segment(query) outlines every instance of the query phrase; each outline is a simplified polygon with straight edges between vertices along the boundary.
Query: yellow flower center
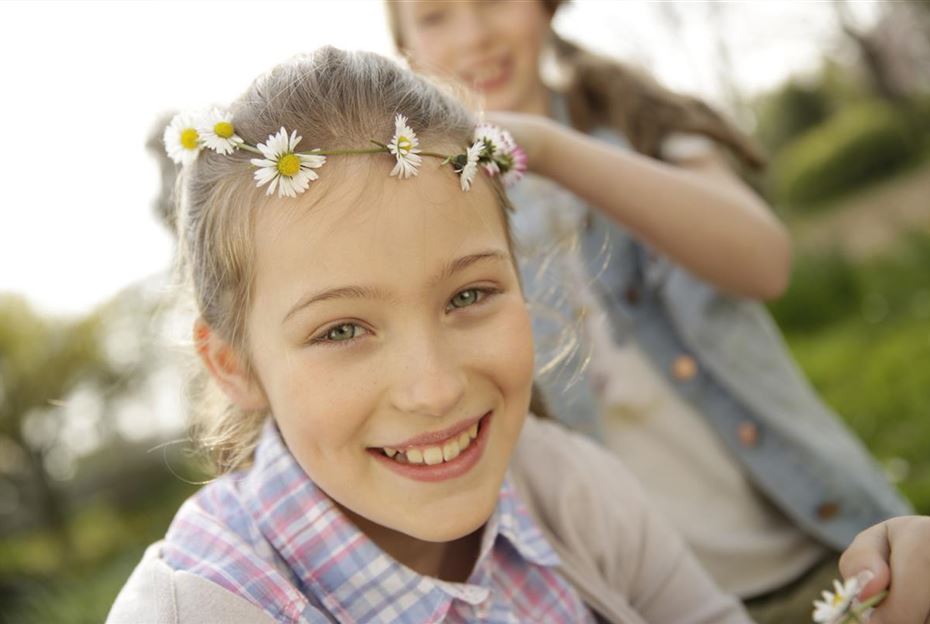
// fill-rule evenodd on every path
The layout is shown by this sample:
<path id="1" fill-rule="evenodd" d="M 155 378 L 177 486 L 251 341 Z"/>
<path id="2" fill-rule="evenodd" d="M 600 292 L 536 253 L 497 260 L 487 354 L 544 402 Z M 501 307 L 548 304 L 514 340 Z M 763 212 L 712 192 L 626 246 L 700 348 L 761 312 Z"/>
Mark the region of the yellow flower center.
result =
<path id="1" fill-rule="evenodd" d="M 398 151 L 402 153 L 406 153 L 410 151 L 412 147 L 412 143 L 410 139 L 404 136 L 400 136 L 397 141 L 397 145 Z"/>
<path id="2" fill-rule="evenodd" d="M 277 162 L 277 169 L 283 176 L 292 177 L 298 173 L 300 169 L 300 160 L 298 156 L 292 153 L 289 153 L 279 158 Z"/>
<path id="3" fill-rule="evenodd" d="M 218 137 L 222 138 L 227 139 L 233 136 L 234 132 L 234 128 L 231 122 L 225 121 L 221 121 L 216 123 L 214 127 L 214 132 Z"/>
<path id="4" fill-rule="evenodd" d="M 180 137 L 180 143 L 184 148 L 192 150 L 198 148 L 199 135 L 195 129 L 191 128 L 187 128 L 182 131 Z"/>
<path id="5" fill-rule="evenodd" d="M 833 597 L 832 606 L 836 607 L 840 605 L 843 601 L 843 597 L 838 593 Z"/>

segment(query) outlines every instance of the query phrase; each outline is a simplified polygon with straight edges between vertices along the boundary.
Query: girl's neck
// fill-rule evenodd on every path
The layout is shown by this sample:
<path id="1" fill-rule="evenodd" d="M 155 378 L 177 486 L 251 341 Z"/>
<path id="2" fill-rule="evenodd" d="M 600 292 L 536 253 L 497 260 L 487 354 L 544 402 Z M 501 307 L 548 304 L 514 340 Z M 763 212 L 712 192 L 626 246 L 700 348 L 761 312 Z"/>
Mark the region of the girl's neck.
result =
<path id="1" fill-rule="evenodd" d="M 450 542 L 431 542 L 419 539 L 372 522 L 341 506 L 339 507 L 353 523 L 383 551 L 407 567 L 420 574 L 451 582 L 465 582 L 472 573 L 478 558 L 484 525 L 473 532 Z"/>

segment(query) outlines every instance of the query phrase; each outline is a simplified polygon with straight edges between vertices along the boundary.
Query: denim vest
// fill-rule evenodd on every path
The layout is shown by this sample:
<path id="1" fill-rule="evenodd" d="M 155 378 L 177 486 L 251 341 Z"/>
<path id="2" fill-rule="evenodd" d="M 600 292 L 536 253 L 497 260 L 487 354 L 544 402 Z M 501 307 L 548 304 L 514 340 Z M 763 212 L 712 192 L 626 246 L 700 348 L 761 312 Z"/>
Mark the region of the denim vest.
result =
<path id="1" fill-rule="evenodd" d="M 537 353 L 538 382 L 554 416 L 572 428 L 600 439 L 602 423 L 591 379 L 585 368 L 587 350 L 582 339 L 566 348 L 558 338 L 577 325 L 591 301 L 606 311 L 615 342 L 634 340 L 654 365 L 709 424 L 758 488 L 799 527 L 819 542 L 840 551 L 862 530 L 891 516 L 912 513 L 909 505 L 892 487 L 862 444 L 829 408 L 819 399 L 790 356 L 777 327 L 761 303 L 726 295 L 639 244 L 621 227 L 551 181 L 531 175 L 508 193 L 516 209 L 512 219 L 524 288 L 530 302 Z M 626 149 L 629 145 L 614 132 L 600 128 L 591 135 Z M 575 234 L 562 242 L 560 252 L 550 237 L 554 225 Z M 558 351 L 564 358 L 552 371 L 542 372 Z M 564 106 L 556 99 L 557 118 L 565 122 Z"/>

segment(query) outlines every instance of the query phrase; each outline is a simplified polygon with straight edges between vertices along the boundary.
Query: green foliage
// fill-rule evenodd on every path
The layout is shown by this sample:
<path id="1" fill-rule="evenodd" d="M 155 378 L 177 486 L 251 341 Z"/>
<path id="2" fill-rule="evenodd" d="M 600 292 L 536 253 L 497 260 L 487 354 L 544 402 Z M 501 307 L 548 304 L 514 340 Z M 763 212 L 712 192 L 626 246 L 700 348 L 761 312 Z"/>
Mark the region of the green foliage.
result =
<path id="1" fill-rule="evenodd" d="M 845 323 L 829 328 L 818 334 L 788 335 L 789 343 L 800 364 L 826 401 L 837 410 L 860 436 L 877 459 L 886 464 L 893 461 L 905 467 L 899 486 L 921 514 L 930 513 L 930 456 L 926 453 L 930 445 L 930 407 L 927 391 L 930 386 L 930 367 L 920 363 L 930 361 L 930 322 L 926 319 L 905 319 L 876 325 L 862 319 L 852 318 Z"/>
<path id="2" fill-rule="evenodd" d="M 789 206 L 809 206 L 835 198 L 849 191 L 892 174 L 914 161 L 920 148 L 907 117 L 889 104 L 877 101 L 866 101 L 849 107 L 790 143 L 777 155 L 772 164 L 772 192 L 777 203 Z"/>
<path id="3" fill-rule="evenodd" d="M 818 84 L 806 84 L 793 80 L 761 99 L 757 106 L 757 122 L 756 137 L 769 152 L 775 152 L 804 132 L 826 120 L 832 113 L 832 104 L 826 91 Z"/>
<path id="4" fill-rule="evenodd" d="M 851 307 L 857 308 L 861 300 L 860 286 L 853 265 L 845 255 L 835 250 L 823 254 L 800 256 L 794 260 L 790 285 L 786 295 L 770 304 L 770 308 L 783 330 L 796 332 L 816 329 L 849 316 Z"/>
<path id="5" fill-rule="evenodd" d="M 752 106 L 756 117 L 755 136 L 770 154 L 775 154 L 802 134 L 828 120 L 835 113 L 861 101 L 867 97 L 863 86 L 855 74 L 843 65 L 824 58 L 818 73 L 801 79 L 793 78 L 775 89 L 756 98 Z"/>
<path id="6" fill-rule="evenodd" d="M 141 557 L 146 546 L 164 535 L 173 515 L 183 500 L 195 491 L 196 487 L 173 478 L 163 470 L 156 480 L 138 485 L 146 490 L 146 496 L 130 508 L 119 509 L 103 501 L 90 505 L 71 518 L 71 531 L 75 539 L 77 554 L 76 564 L 68 568 L 51 532 L 41 529 L 30 534 L 0 540 L 0 587 L 12 592 L 0 618 L 2 624 L 6 615 L 11 623 L 62 624 L 103 622 L 118 592 Z M 195 467 L 188 467 L 191 472 L 196 473 Z"/>
<path id="7" fill-rule="evenodd" d="M 903 239 L 891 251 L 880 257 L 855 264 L 835 251 L 803 256 L 796 260 L 794 282 L 785 297 L 770 307 L 785 333 L 796 359 L 825 400 L 842 415 L 880 461 L 896 466 L 901 475 L 900 487 L 921 513 L 930 513 L 930 396 L 930 365 L 930 309 L 930 233 L 916 233 Z"/>

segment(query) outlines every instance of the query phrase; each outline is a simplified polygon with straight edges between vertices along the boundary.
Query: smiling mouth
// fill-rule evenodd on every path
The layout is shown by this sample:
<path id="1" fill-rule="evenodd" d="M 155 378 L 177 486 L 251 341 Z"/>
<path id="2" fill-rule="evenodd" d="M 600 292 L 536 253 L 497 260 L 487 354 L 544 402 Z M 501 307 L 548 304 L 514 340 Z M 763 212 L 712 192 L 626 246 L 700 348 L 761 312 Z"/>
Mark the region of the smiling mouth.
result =
<path id="1" fill-rule="evenodd" d="M 478 431 L 481 427 L 481 423 L 476 423 L 457 436 L 440 445 L 416 447 L 400 450 L 387 447 L 380 449 L 381 453 L 400 464 L 424 464 L 431 466 L 454 460 L 478 438 Z"/>
<path id="2" fill-rule="evenodd" d="M 479 69 L 466 74 L 467 81 L 478 91 L 484 91 L 496 89 L 504 84 L 509 80 L 510 72 L 510 59 L 505 59 L 492 65 L 483 67 Z"/>
<path id="3" fill-rule="evenodd" d="M 454 460 L 464 451 L 470 447 L 477 438 L 484 419 L 477 422 L 465 431 L 441 444 L 409 447 L 403 450 L 387 447 L 376 449 L 383 455 L 401 464 L 413 464 L 436 465 Z"/>

